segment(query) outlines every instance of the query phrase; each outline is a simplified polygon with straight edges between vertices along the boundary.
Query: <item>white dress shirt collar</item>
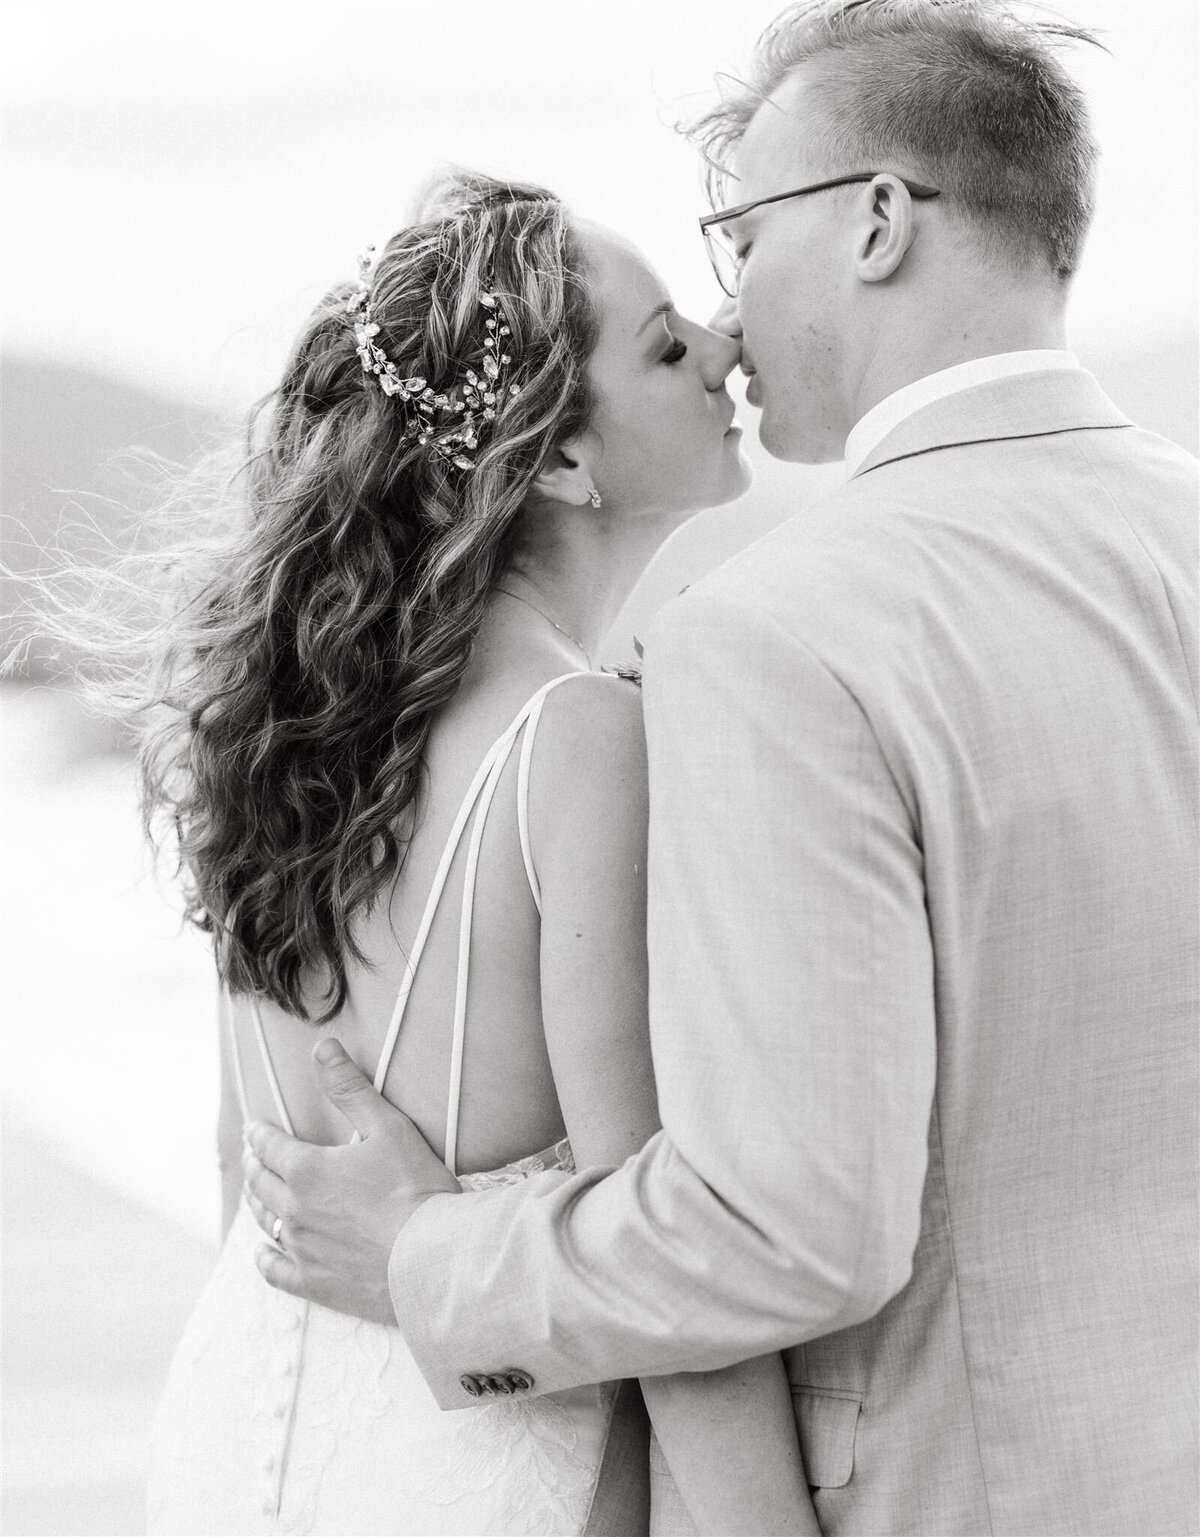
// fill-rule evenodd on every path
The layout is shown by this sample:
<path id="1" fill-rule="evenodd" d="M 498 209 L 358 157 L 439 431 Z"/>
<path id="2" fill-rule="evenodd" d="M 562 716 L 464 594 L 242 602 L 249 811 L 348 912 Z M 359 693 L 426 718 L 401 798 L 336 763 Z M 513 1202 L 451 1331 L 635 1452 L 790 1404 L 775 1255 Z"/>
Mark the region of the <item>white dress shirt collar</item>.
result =
<path id="1" fill-rule="evenodd" d="M 1065 350 L 1037 349 L 997 354 L 975 359 L 932 373 L 892 393 L 869 410 L 855 425 L 847 438 L 845 450 L 846 472 L 848 478 L 854 474 L 883 439 L 902 421 L 927 405 L 970 387 L 1014 375 L 1061 369 L 1078 369 L 1080 365 L 1075 355 Z"/>

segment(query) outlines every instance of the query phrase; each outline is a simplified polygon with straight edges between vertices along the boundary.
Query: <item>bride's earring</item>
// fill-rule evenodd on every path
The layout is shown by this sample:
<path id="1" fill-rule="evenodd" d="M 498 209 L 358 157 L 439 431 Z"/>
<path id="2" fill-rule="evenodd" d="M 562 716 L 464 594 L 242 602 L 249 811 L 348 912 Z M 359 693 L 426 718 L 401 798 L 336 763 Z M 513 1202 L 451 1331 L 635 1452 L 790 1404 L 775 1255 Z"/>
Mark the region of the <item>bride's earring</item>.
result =
<path id="1" fill-rule="evenodd" d="M 595 486 L 592 485 L 588 487 L 588 493 L 589 500 L 593 508 L 599 508 L 602 504 L 602 500 L 601 495 Z"/>

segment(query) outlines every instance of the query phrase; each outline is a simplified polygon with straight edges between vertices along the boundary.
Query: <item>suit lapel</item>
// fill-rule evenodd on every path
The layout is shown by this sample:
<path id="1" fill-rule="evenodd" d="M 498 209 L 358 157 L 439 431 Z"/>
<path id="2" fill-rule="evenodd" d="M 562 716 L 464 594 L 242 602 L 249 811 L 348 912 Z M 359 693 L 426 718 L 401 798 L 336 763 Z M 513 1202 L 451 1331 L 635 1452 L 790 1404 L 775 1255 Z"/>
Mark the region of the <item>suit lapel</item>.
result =
<path id="1" fill-rule="evenodd" d="M 1030 437 L 1085 429 L 1130 427 L 1132 423 L 1105 395 L 1092 374 L 1082 369 L 1066 369 L 1012 376 L 976 385 L 925 406 L 892 429 L 851 476 L 852 480 L 886 463 L 952 446 L 1013 438 Z"/>

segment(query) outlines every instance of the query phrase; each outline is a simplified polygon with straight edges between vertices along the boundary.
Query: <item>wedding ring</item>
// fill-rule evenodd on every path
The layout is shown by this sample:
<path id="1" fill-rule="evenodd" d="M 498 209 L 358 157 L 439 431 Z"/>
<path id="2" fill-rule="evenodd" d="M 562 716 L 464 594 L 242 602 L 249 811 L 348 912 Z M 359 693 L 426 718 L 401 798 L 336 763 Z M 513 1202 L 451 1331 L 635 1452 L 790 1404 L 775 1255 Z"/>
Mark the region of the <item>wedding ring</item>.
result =
<path id="1" fill-rule="evenodd" d="M 281 1235 L 283 1224 L 283 1219 L 277 1216 L 272 1227 L 271 1234 L 273 1241 L 277 1244 L 281 1244 Z"/>

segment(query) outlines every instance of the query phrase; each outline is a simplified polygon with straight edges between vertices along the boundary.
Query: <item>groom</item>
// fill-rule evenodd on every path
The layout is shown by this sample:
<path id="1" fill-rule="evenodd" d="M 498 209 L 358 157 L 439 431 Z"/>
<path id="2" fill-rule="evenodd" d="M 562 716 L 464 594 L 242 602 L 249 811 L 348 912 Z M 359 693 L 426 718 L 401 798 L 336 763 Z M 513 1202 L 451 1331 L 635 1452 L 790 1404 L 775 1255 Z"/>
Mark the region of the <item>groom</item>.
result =
<path id="1" fill-rule="evenodd" d="M 269 1281 L 353 1313 L 396 1319 L 443 1407 L 627 1376 L 707 1369 L 785 1349 L 805 1465 L 823 1530 L 839 1534 L 1164 1534 L 1196 1531 L 1196 464 L 1180 449 L 1131 425 L 1065 349 L 1064 306 L 1091 212 L 1094 151 L 1081 98 L 1057 61 L 1055 30 L 967 0 L 824 0 L 787 11 L 762 43 L 747 87 L 700 125 L 708 154 L 730 170 L 709 236 L 769 452 L 797 463 L 847 459 L 847 483 L 823 505 L 786 523 L 664 609 L 646 652 L 645 701 L 652 797 L 650 864 L 651 1025 L 664 1131 L 624 1166 L 462 1197 L 415 1133 L 329 1042 L 328 1087 L 367 1140 L 333 1154 L 254 1127 L 251 1186 L 268 1166 L 291 1188 L 289 1252 L 262 1259 Z"/>

